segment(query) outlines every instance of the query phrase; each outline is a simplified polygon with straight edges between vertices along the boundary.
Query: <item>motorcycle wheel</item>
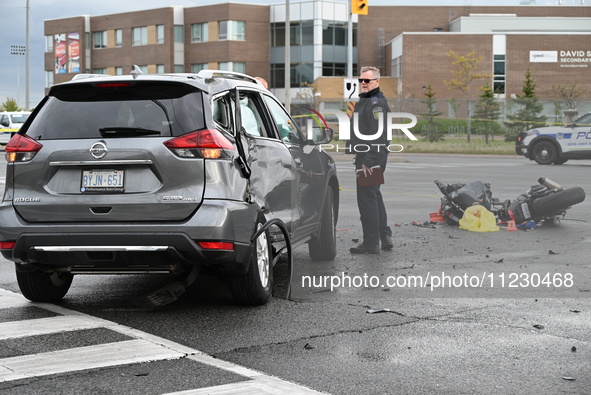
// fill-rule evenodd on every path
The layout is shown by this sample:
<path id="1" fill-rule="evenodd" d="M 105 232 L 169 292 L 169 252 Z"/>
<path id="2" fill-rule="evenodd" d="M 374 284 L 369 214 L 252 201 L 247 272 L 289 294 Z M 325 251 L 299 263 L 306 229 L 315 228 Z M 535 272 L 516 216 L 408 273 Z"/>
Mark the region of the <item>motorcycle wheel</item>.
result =
<path id="1" fill-rule="evenodd" d="M 540 219 L 551 216 L 564 211 L 568 208 L 583 201 L 585 198 L 585 191 L 580 187 L 571 187 L 573 188 L 566 189 L 541 198 L 535 199 L 532 204 L 532 214 L 533 218 Z"/>

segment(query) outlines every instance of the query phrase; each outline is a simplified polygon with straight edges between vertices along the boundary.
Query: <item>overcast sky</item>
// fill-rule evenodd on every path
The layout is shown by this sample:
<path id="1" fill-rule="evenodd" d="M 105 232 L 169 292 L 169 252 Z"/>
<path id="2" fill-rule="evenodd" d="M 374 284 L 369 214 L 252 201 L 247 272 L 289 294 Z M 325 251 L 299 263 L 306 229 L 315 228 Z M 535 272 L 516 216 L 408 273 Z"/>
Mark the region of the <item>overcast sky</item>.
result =
<path id="1" fill-rule="evenodd" d="M 94 16 L 172 6 L 194 7 L 200 5 L 223 3 L 227 0 L 141 0 L 100 0 L 96 1 L 80 0 L 29 0 L 30 11 L 29 16 L 30 56 L 30 86 L 29 91 L 31 107 L 35 106 L 42 98 L 44 94 L 45 77 L 43 60 L 45 48 L 44 37 L 44 21 L 81 15 L 89 15 Z M 0 53 L 4 55 L 0 64 L 0 103 L 5 102 L 8 97 L 17 99 L 22 108 L 25 104 L 26 87 L 25 80 L 25 55 L 11 55 L 11 46 L 15 45 L 24 46 L 26 42 L 26 0 L 0 0 L 0 24 L 2 31 L 0 38 Z M 530 2 L 522 0 L 369 0 L 370 10 L 372 5 L 493 5 L 497 6 L 518 5 Z M 537 5 L 555 6 L 560 2 L 569 5 L 580 5 L 583 0 L 536 0 Z M 280 0 L 248 0 L 243 3 L 258 4 L 274 4 L 284 2 Z M 294 3 L 299 0 L 290 0 Z"/>

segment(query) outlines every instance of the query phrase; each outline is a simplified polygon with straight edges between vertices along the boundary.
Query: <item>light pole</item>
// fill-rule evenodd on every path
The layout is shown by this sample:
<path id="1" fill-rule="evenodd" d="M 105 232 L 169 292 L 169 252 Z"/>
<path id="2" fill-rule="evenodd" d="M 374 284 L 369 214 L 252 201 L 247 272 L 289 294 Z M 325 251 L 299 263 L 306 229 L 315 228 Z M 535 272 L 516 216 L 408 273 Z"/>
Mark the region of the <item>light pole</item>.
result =
<path id="1" fill-rule="evenodd" d="M 290 80 L 291 72 L 291 57 L 290 40 L 291 42 L 290 33 L 290 1 L 286 0 L 285 23 L 285 72 L 284 76 L 285 80 L 285 107 L 289 113 L 290 112 L 291 100 L 290 86 L 291 82 Z"/>
<path id="2" fill-rule="evenodd" d="M 26 48 L 25 46 L 15 45 L 11 45 L 10 55 L 14 55 L 18 55 L 17 56 L 26 54 Z M 20 57 L 18 57 L 17 70 L 17 105 L 20 105 Z"/>
<path id="3" fill-rule="evenodd" d="M 29 0 L 27 0 L 26 3 L 26 42 L 25 46 L 26 78 L 25 106 L 25 110 L 29 110 L 30 108 L 29 92 L 30 88 L 30 54 L 29 31 Z"/>

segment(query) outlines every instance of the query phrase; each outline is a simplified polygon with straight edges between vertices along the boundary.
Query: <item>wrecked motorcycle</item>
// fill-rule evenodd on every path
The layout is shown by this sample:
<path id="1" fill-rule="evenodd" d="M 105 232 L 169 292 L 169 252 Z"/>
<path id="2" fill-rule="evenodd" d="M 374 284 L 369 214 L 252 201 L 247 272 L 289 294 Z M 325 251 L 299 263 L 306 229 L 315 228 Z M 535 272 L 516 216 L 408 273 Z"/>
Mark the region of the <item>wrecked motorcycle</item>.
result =
<path id="1" fill-rule="evenodd" d="M 437 180 L 433 181 L 443 195 L 438 213 L 446 223 L 457 226 L 467 208 L 474 205 L 481 205 L 494 214 L 498 221 L 502 222 L 515 221 L 515 224 L 522 224 L 531 221 L 535 223 L 547 223 L 558 224 L 564 217 L 567 209 L 574 205 L 582 202 L 585 198 L 585 191 L 580 187 L 573 187 L 566 189 L 559 184 L 545 177 L 541 177 L 538 182 L 514 200 L 506 200 L 502 201 L 493 197 L 489 184 L 479 181 L 468 184 L 445 184 Z"/>

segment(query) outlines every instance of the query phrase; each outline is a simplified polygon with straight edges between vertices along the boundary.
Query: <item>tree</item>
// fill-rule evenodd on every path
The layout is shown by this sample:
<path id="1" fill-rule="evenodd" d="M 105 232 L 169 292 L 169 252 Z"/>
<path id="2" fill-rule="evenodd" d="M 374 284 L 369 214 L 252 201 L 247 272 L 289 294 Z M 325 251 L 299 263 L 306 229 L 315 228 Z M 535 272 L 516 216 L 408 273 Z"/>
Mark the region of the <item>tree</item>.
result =
<path id="1" fill-rule="evenodd" d="M 557 84 L 552 85 L 552 91 L 555 96 L 561 98 L 566 103 L 567 109 L 575 110 L 577 107 L 577 99 L 582 96 L 588 93 L 590 91 L 583 87 L 577 85 L 576 81 L 575 83 L 569 85 Z"/>
<path id="2" fill-rule="evenodd" d="M 496 101 L 492 87 L 487 83 L 482 87 L 480 88 L 482 92 L 479 101 L 476 103 L 475 114 L 478 126 L 484 131 L 486 144 L 489 142 L 489 135 L 494 136 L 495 121 L 499 118 L 500 112 L 500 104 Z"/>
<path id="3" fill-rule="evenodd" d="M 425 139 L 431 142 L 439 141 L 443 139 L 442 132 L 438 130 L 438 124 L 436 118 L 442 114 L 442 112 L 436 110 L 436 104 L 435 93 L 432 88 L 430 84 L 426 87 L 424 94 L 426 98 L 420 101 L 425 104 L 427 108 L 427 112 L 418 114 L 426 118 L 427 121 L 425 133 Z"/>
<path id="4" fill-rule="evenodd" d="M 568 123 L 572 123 L 577 116 L 578 112 L 577 107 L 577 99 L 582 96 L 588 93 L 590 91 L 583 87 L 577 85 L 576 81 L 575 83 L 569 85 L 559 84 L 553 84 L 552 89 L 553 95 L 563 100 L 566 104 L 566 108 L 564 111 L 564 122 Z"/>
<path id="5" fill-rule="evenodd" d="M 305 107 L 308 107 L 316 110 L 319 108 L 320 100 L 320 95 L 319 90 L 315 83 L 302 82 L 300 91 L 296 93 L 296 97 L 303 103 Z"/>
<path id="6" fill-rule="evenodd" d="M 510 122 L 505 123 L 514 131 L 507 135 L 505 140 L 514 141 L 520 131 L 546 126 L 546 121 L 547 117 L 541 114 L 543 110 L 543 105 L 539 100 L 535 92 L 536 84 L 529 68 L 525 73 L 525 77 L 524 84 L 522 89 L 523 95 L 517 95 L 513 102 L 520 108 L 513 114 L 508 115 Z"/>
<path id="7" fill-rule="evenodd" d="M 471 85 L 476 80 L 484 78 L 491 78 L 490 74 L 476 72 L 478 65 L 482 60 L 482 56 L 477 54 L 475 50 L 465 55 L 460 55 L 452 50 L 446 54 L 453 59 L 452 65 L 457 66 L 457 70 L 450 70 L 454 77 L 450 80 L 444 80 L 444 84 L 450 89 L 454 90 L 458 90 L 463 93 L 465 99 L 467 104 L 467 141 L 470 142 L 471 138 L 471 124 L 470 107 Z"/>
<path id="8" fill-rule="evenodd" d="M 15 99 L 13 98 L 7 98 L 5 102 L 0 106 L 0 111 L 21 111 L 22 109 L 18 107 L 18 105 Z"/>

